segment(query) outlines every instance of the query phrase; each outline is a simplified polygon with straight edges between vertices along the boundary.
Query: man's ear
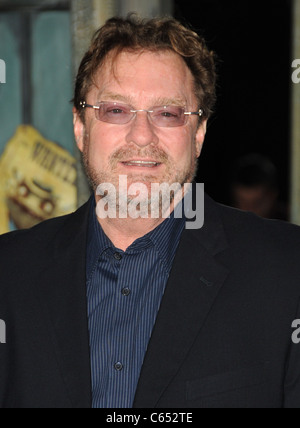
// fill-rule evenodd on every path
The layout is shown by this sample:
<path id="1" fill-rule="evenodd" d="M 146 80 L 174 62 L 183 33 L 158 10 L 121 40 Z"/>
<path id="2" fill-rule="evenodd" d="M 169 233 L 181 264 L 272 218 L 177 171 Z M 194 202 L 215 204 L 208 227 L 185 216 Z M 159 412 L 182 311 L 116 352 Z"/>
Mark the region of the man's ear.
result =
<path id="1" fill-rule="evenodd" d="M 79 113 L 75 107 L 73 109 L 73 121 L 74 133 L 77 146 L 81 152 L 83 152 L 84 144 L 84 136 L 85 128 L 84 123 L 83 123 Z"/>
<path id="2" fill-rule="evenodd" d="M 196 138 L 196 154 L 198 158 L 200 157 L 202 150 L 206 134 L 207 128 L 207 120 L 203 120 L 200 125 L 197 131 Z"/>

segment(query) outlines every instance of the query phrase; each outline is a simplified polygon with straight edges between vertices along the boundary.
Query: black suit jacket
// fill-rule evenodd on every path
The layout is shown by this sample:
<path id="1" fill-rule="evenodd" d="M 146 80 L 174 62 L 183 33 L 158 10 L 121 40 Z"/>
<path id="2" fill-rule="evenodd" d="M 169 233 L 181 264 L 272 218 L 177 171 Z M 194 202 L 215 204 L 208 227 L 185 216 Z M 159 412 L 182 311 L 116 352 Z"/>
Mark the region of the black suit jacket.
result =
<path id="1" fill-rule="evenodd" d="M 217 204 L 206 197 L 205 212 L 205 226 L 200 230 L 184 230 L 145 359 L 136 393 L 134 408 L 261 408 L 300 407 L 300 346 L 292 343 L 292 322 L 300 317 L 299 305 L 300 289 L 300 229 L 284 223 L 264 220 Z M 8 234 L 0 238 L 0 318 L 6 322 L 6 344 L 0 344 L 0 407 L 37 408 L 91 408 L 91 383 L 86 291 L 86 248 L 88 213 L 88 204 L 74 214 L 46 222 L 30 230 Z"/>

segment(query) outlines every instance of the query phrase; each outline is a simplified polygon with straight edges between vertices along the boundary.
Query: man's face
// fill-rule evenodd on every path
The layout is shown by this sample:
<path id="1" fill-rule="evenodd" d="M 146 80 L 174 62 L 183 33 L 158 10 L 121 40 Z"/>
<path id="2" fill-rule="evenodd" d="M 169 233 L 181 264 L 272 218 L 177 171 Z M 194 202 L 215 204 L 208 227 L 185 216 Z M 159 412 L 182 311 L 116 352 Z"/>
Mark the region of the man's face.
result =
<path id="1" fill-rule="evenodd" d="M 122 125 L 111 124 L 97 120 L 93 109 L 85 109 L 85 125 L 81 121 L 76 111 L 74 117 L 74 127 L 77 144 L 83 155 L 86 172 L 95 189 L 102 183 L 112 183 L 118 190 L 119 176 L 125 174 L 128 178 L 128 186 L 134 183 L 144 183 L 150 189 L 151 183 L 178 183 L 182 184 L 191 182 L 194 178 L 197 166 L 197 159 L 200 155 L 206 132 L 206 120 L 199 127 L 199 116 L 190 116 L 185 126 L 171 128 L 163 128 L 155 126 L 149 119 L 146 112 L 138 112 L 133 120 L 126 124 Z M 95 105 L 101 101 L 110 101 L 128 104 L 135 110 L 150 110 L 154 107 L 166 105 L 178 105 L 186 108 L 186 111 L 197 111 L 199 107 L 194 92 L 193 76 L 180 56 L 172 52 L 147 52 L 136 54 L 123 51 L 112 64 L 112 60 L 108 58 L 103 66 L 95 77 L 95 84 L 89 92 L 86 100 L 87 104 Z M 152 162 L 157 164 L 147 163 L 137 164 L 137 161 Z"/>
<path id="2" fill-rule="evenodd" d="M 270 189 L 263 185 L 259 186 L 248 187 L 240 185 L 233 187 L 233 192 L 234 206 L 240 210 L 252 212 L 257 215 L 261 217 L 267 218 L 271 217 L 274 206 L 278 195 L 277 192 Z"/>

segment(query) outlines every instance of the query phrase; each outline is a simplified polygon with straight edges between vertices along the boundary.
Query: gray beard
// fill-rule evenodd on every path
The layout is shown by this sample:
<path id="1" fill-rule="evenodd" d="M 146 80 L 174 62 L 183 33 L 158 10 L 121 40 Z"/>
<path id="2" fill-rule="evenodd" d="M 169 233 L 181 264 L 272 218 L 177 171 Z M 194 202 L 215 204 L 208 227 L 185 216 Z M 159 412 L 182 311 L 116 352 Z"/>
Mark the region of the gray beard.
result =
<path id="1" fill-rule="evenodd" d="M 175 199 L 175 206 L 183 197 L 183 188 L 184 184 L 193 182 L 197 173 L 198 165 L 198 159 L 195 153 L 193 161 L 188 169 L 181 171 L 177 170 L 174 162 L 170 161 L 167 155 L 159 149 L 155 148 L 150 150 L 144 151 L 142 156 L 138 149 L 123 149 L 112 155 L 109 163 L 111 167 L 109 171 L 97 171 L 91 166 L 89 160 L 88 145 L 85 141 L 82 157 L 82 161 L 87 178 L 93 191 L 96 192 L 99 186 L 108 183 L 114 185 L 117 191 L 116 195 L 116 199 L 107 193 L 105 196 L 107 203 L 115 204 L 119 217 L 124 218 L 130 207 L 133 203 L 137 195 L 128 195 L 128 192 L 124 193 L 119 191 L 119 176 L 116 172 L 116 168 L 120 160 L 124 159 L 126 154 L 127 159 L 132 155 L 144 157 L 148 156 L 161 161 L 167 165 L 166 174 L 162 181 L 158 182 L 154 175 L 143 175 L 139 176 L 135 175 L 128 175 L 128 183 L 139 183 L 146 184 L 149 188 L 152 183 L 162 184 L 165 183 L 171 186 L 178 183 L 182 192 L 170 192 L 166 189 L 161 191 L 158 198 L 150 192 L 143 199 L 139 194 L 140 208 L 141 212 L 148 213 L 150 216 L 152 211 L 159 212 L 159 218 L 163 217 L 165 212 L 168 212 L 171 205 Z"/>

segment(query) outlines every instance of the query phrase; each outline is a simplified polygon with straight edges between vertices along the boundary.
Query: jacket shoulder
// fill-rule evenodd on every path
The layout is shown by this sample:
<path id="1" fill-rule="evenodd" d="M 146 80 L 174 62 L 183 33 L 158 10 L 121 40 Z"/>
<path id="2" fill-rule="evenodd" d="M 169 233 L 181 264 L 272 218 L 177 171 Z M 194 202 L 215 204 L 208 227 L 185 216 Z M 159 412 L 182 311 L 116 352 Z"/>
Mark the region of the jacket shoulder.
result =
<path id="1" fill-rule="evenodd" d="M 272 253 L 285 253 L 286 251 L 295 253 L 296 250 L 299 255 L 300 245 L 300 227 L 280 220 L 271 220 L 261 218 L 251 213 L 242 211 L 216 203 L 216 207 L 222 220 L 227 237 L 231 243 L 239 243 L 240 246 L 243 243 L 248 246 L 256 247 L 268 250 Z"/>
<path id="2" fill-rule="evenodd" d="M 45 221 L 32 228 L 10 232 L 1 236 L 0 237 L 0 252 L 7 252 L 9 248 L 16 248 L 21 246 L 27 247 L 31 247 L 36 242 L 40 242 L 55 234 L 67 220 L 72 214 L 67 216 L 61 217 Z"/>
<path id="3" fill-rule="evenodd" d="M 68 233 L 68 229 L 74 229 L 82 224 L 87 213 L 89 204 L 87 203 L 74 213 L 64 216 L 45 221 L 30 229 L 11 232 L 0 236 L 0 263 L 3 264 L 4 259 L 9 259 L 9 257 L 18 258 L 26 256 L 26 254 L 31 257 L 35 255 L 35 251 L 39 251 L 39 249 L 46 246 L 54 240 L 59 234 L 64 233 L 64 234 Z"/>

